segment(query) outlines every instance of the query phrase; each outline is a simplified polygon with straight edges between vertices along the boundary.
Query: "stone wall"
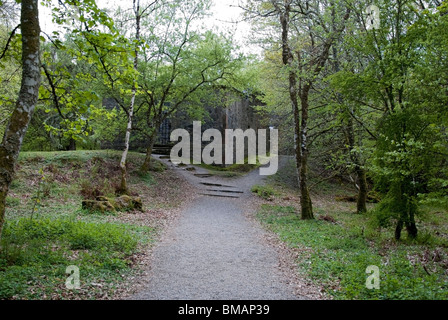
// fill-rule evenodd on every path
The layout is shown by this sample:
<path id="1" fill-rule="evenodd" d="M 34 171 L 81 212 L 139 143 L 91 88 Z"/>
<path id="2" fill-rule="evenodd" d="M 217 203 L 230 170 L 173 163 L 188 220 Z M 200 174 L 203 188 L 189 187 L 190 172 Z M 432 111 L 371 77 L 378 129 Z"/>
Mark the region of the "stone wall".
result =
<path id="1" fill-rule="evenodd" d="M 211 128 L 219 130 L 224 138 L 225 129 L 241 129 L 244 131 L 248 129 L 268 129 L 262 127 L 260 118 L 253 107 L 261 103 L 238 92 L 226 89 L 225 94 L 222 90 L 217 92 L 217 98 L 214 103 L 205 107 L 207 115 L 202 121 L 202 132 Z M 202 119 L 195 119 L 187 115 L 186 112 L 181 111 L 176 113 L 170 118 L 165 121 L 159 130 L 157 145 L 165 145 L 169 144 L 171 132 L 176 129 L 184 129 L 190 132 L 192 138 L 193 121 L 197 121 Z M 103 143 L 102 148 L 118 149 L 120 150 L 124 148 L 123 139 L 121 136 L 110 142 Z M 146 146 L 146 141 L 137 141 L 131 138 L 130 150 L 144 150 Z M 103 104 L 108 109 L 118 108 L 117 102 L 112 99 L 104 99 Z"/>
<path id="2" fill-rule="evenodd" d="M 221 132 L 223 139 L 223 150 L 225 150 L 225 129 L 240 129 L 244 131 L 248 129 L 253 129 L 257 132 L 258 129 L 269 129 L 262 126 L 262 120 L 253 107 L 260 105 L 260 102 L 235 91 L 226 91 L 225 94 L 217 93 L 223 98 L 215 100 L 222 102 L 212 106 L 206 106 L 207 116 L 202 121 L 202 132 L 208 129 L 216 129 Z M 191 140 L 193 136 L 193 121 L 197 121 L 201 119 L 194 119 L 178 112 L 171 120 L 170 118 L 172 130 L 179 128 L 186 129 L 190 134 Z M 246 142 L 245 149 L 245 158 L 248 154 L 248 145 Z M 210 142 L 203 142 L 204 147 Z"/>

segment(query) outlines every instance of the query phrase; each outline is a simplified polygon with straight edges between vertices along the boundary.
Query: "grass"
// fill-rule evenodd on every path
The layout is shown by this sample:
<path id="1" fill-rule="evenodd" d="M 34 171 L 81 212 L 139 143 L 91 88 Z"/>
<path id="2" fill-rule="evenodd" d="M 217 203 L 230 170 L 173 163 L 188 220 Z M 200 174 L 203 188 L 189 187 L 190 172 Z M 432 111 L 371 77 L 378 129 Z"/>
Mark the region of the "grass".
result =
<path id="1" fill-rule="evenodd" d="M 256 164 L 249 164 L 248 156 L 246 157 L 243 164 L 221 165 L 209 164 L 201 163 L 196 165 L 209 171 L 209 173 L 218 176 L 226 178 L 231 178 L 240 177 L 260 167 L 261 165 L 257 156 Z M 186 167 L 190 164 L 193 164 L 193 158 L 187 159 L 189 158 L 179 158 L 176 160 L 183 163 L 178 166 L 182 167 Z"/>
<path id="2" fill-rule="evenodd" d="M 445 210 L 428 207 L 421 209 L 426 213 L 418 217 L 419 236 L 417 240 L 404 240 L 397 242 L 393 240 L 394 230 L 392 226 L 388 228 L 379 228 L 375 221 L 375 204 L 369 204 L 370 212 L 363 215 L 354 214 L 354 203 L 342 203 L 335 200 L 339 195 L 354 193 L 349 187 L 331 181 L 323 184 L 324 188 L 315 190 L 312 195 L 316 219 L 312 221 L 300 220 L 297 191 L 287 184 L 292 178 L 284 173 L 291 169 L 287 168 L 270 179 L 266 187 L 273 191 L 268 203 L 263 204 L 257 216 L 267 228 L 275 233 L 293 250 L 297 251 L 299 257 L 297 261 L 298 272 L 324 288 L 325 292 L 336 299 L 444 300 L 448 298 L 448 216 Z M 369 266 L 377 266 L 380 271 L 380 289 L 367 289 L 366 282 L 369 275 L 365 272 Z"/>
<path id="3" fill-rule="evenodd" d="M 115 186 L 119 178 L 119 170 L 118 165 L 121 153 L 113 151 L 75 151 L 73 152 L 24 152 L 19 156 L 16 178 L 12 184 L 7 199 L 6 223 L 0 245 L 0 299 L 107 299 L 112 297 L 126 286 L 126 279 L 139 273 L 136 262 L 141 252 L 154 243 L 160 231 L 159 218 L 151 218 L 150 210 L 160 210 L 177 206 L 171 201 L 178 198 L 182 188 L 176 180 L 165 175 L 162 170 L 142 174 L 138 170 L 145 156 L 137 153 L 130 153 L 127 166 L 130 173 L 129 183 L 131 190 L 137 191 L 147 205 L 146 211 L 140 214 L 126 213 L 103 214 L 81 210 L 82 190 L 94 189 L 105 195 L 113 195 Z M 65 283 L 70 274 L 65 273 L 68 266 L 77 266 L 80 271 L 81 289 L 70 290 L 66 288 Z M 162 192 L 164 197 L 158 196 Z"/>
<path id="4" fill-rule="evenodd" d="M 248 158 L 245 158 L 243 164 L 234 164 L 225 166 L 209 165 L 203 163 L 198 166 L 208 170 L 211 173 L 215 175 L 230 178 L 235 177 L 239 177 L 256 169 L 260 167 L 260 163 L 257 157 L 256 164 L 249 164 Z"/>
<path id="5" fill-rule="evenodd" d="M 276 193 L 276 192 L 273 187 L 262 185 L 253 185 L 250 191 L 256 194 L 260 197 L 266 200 L 271 200 L 272 198 Z"/>
<path id="6" fill-rule="evenodd" d="M 108 294 L 113 294 L 113 286 L 121 280 L 123 273 L 131 272 L 132 256 L 138 252 L 138 243 L 150 241 L 153 231 L 149 227 L 137 233 L 132 227 L 122 224 L 97 223 L 63 219 L 35 219 L 23 218 L 8 223 L 4 229 L 1 245 L 0 260 L 0 299 L 41 299 L 45 297 L 60 298 L 73 298 L 94 299 L 99 298 L 95 289 L 91 291 L 92 283 L 102 285 L 101 295 Z M 81 280 L 81 290 L 73 291 L 65 289 L 65 281 L 68 276 L 65 272 L 68 266 L 75 266 L 79 268 L 82 275 Z"/>
<path id="7" fill-rule="evenodd" d="M 447 242 L 434 239 L 428 241 L 428 235 L 421 236 L 422 242 L 405 241 L 398 243 L 389 242 L 382 237 L 364 231 L 360 229 L 364 224 L 365 217 L 359 216 L 354 216 L 350 213 L 333 214 L 338 224 L 318 220 L 312 221 L 304 221 L 300 219 L 291 207 L 280 207 L 266 204 L 258 214 L 259 219 L 271 230 L 279 235 L 281 240 L 287 243 L 291 248 L 306 249 L 298 262 L 301 271 L 324 287 L 326 292 L 338 299 L 448 299 L 448 284 L 446 252 Z M 370 290 L 366 288 L 366 268 L 371 265 L 378 266 L 380 270 L 380 290 Z"/>

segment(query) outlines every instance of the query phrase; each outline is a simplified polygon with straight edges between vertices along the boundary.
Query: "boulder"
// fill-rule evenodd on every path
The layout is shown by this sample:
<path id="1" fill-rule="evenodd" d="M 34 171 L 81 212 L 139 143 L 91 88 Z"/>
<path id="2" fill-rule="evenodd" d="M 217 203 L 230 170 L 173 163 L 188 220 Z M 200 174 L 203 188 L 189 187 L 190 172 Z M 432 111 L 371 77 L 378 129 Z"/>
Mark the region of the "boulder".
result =
<path id="1" fill-rule="evenodd" d="M 107 212 L 124 211 L 131 211 L 136 210 L 143 211 L 143 204 L 141 198 L 131 196 L 123 195 L 113 199 L 102 196 L 97 197 L 96 200 L 84 200 L 82 203 L 82 208 L 86 210 L 93 211 L 97 211 L 103 213 Z"/>
<path id="2" fill-rule="evenodd" d="M 142 201 L 140 197 L 136 197 L 125 195 L 121 195 L 123 196 L 118 197 L 113 200 L 113 203 L 116 209 L 120 211 L 130 211 L 134 210 L 143 211 L 143 205 Z"/>
<path id="3" fill-rule="evenodd" d="M 93 211 L 98 211 L 102 213 L 109 212 L 116 212 L 115 208 L 110 201 L 106 201 L 88 200 L 84 200 L 82 203 L 82 208 L 86 210 Z"/>

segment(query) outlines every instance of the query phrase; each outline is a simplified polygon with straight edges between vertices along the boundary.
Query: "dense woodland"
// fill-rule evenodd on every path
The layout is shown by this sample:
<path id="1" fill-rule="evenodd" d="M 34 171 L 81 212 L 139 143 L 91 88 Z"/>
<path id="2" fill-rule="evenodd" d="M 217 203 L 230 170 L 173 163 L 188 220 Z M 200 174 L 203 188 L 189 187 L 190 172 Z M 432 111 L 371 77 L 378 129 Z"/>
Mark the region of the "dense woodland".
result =
<path id="1" fill-rule="evenodd" d="M 257 111 L 280 131 L 280 150 L 294 156 L 297 176 L 298 214 L 302 220 L 315 220 L 315 199 L 310 191 L 310 175 L 321 181 L 338 179 L 352 185 L 357 190 L 355 214 L 366 215 L 380 227 L 393 227 L 395 240 L 401 240 L 405 231 L 408 239 L 419 239 L 417 219 L 423 207 L 448 209 L 448 32 L 448 1 L 394 0 L 365 1 L 361 0 L 241 0 L 238 4 L 245 12 L 239 19 L 251 22 L 254 35 L 252 41 L 262 48 L 262 54 L 248 55 L 238 48 L 231 33 L 216 32 L 201 24 L 211 5 L 209 0 L 129 0 L 126 6 L 101 10 L 94 0 L 77 0 L 43 1 L 57 30 L 49 33 L 39 31 L 38 0 L 0 1 L 0 203 L 0 235 L 5 222 L 6 199 L 13 180 L 20 151 L 96 150 L 106 141 L 122 140 L 123 150 L 119 158 L 120 175 L 119 194 L 129 194 L 128 152 L 131 141 L 144 141 L 146 155 L 139 169 L 143 174 L 150 169 L 152 151 L 160 126 L 164 120 L 183 112 L 196 121 L 208 117 L 204 107 L 226 99 L 217 95 L 221 88 L 228 88 L 250 95 L 262 102 Z M 114 100 L 118 108 L 107 108 L 102 104 L 105 98 Z M 373 207 L 367 204 L 372 197 L 379 203 Z"/>

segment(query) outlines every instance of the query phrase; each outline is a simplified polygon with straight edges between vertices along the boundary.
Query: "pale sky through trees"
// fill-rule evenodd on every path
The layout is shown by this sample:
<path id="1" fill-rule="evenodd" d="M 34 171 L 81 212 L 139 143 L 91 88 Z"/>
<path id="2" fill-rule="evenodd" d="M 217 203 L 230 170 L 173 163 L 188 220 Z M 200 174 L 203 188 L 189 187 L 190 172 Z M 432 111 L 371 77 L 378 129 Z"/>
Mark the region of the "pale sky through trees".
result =
<path id="1" fill-rule="evenodd" d="M 201 21 L 204 26 L 208 29 L 218 30 L 224 32 L 230 32 L 233 34 L 237 44 L 242 47 L 242 52 L 247 53 L 259 53 L 260 49 L 254 45 L 249 45 L 247 41 L 251 39 L 251 28 L 249 23 L 242 21 L 242 16 L 243 10 L 238 7 L 239 0 L 212 0 L 212 8 L 211 6 L 212 15 L 208 18 Z M 57 27 L 52 23 L 50 9 L 46 7 L 40 6 L 40 20 L 42 30 L 48 34 L 51 34 Z M 115 8 L 119 6 L 126 7 L 127 5 L 132 6 L 132 0 L 97 0 L 97 3 L 100 8 Z"/>

